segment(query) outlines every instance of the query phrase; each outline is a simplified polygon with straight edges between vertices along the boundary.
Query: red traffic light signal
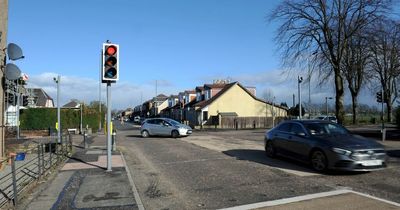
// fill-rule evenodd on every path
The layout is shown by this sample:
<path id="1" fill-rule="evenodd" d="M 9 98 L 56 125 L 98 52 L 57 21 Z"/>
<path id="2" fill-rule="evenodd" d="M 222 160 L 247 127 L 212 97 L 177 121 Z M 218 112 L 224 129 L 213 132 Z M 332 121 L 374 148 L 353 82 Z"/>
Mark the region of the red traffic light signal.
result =
<path id="1" fill-rule="evenodd" d="M 115 44 L 108 43 L 104 43 L 103 45 L 102 68 L 102 79 L 103 83 L 112 82 L 116 82 L 119 78 L 119 61 L 118 63 L 119 55 L 119 45 Z"/>

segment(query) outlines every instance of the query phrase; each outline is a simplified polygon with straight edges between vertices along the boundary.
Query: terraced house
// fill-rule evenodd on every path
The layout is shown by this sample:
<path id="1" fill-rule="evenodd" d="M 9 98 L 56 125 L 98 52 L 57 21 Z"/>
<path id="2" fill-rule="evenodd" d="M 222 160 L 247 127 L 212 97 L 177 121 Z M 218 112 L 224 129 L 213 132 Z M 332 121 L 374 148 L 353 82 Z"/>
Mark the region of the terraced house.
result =
<path id="1" fill-rule="evenodd" d="M 183 121 L 193 127 L 200 128 L 205 127 L 228 128 L 236 128 L 240 129 L 247 128 L 259 128 L 270 127 L 287 116 L 287 108 L 260 99 L 256 97 L 256 89 L 253 87 L 245 87 L 238 82 L 227 83 L 225 82 L 217 82 L 219 83 L 207 84 L 195 88 L 195 93 L 186 91 L 187 94 L 182 94 L 184 100 L 179 104 L 175 104 L 174 107 L 169 107 L 161 112 L 161 116 L 173 118 L 179 121 Z"/>

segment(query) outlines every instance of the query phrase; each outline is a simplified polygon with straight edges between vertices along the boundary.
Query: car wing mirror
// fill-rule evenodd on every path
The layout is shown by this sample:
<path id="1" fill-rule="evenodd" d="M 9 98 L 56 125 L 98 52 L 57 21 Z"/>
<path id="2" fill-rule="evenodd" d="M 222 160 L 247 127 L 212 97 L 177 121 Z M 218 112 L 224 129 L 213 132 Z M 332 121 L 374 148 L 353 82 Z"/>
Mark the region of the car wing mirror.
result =
<path id="1" fill-rule="evenodd" d="M 301 137 L 305 137 L 307 135 L 303 132 L 299 132 L 297 133 L 296 134 L 296 135 Z"/>

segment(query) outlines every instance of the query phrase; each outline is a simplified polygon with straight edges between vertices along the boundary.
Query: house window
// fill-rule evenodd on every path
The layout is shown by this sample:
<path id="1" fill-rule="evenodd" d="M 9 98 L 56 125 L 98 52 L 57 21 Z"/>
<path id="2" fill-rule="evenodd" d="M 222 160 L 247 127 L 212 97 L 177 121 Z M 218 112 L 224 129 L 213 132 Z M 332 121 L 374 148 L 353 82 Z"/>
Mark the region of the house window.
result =
<path id="1" fill-rule="evenodd" d="M 203 111 L 203 116 L 202 120 L 204 121 L 208 120 L 208 111 Z"/>
<path id="2" fill-rule="evenodd" d="M 210 90 L 207 90 L 205 96 L 205 100 L 211 99 L 210 98 Z"/>

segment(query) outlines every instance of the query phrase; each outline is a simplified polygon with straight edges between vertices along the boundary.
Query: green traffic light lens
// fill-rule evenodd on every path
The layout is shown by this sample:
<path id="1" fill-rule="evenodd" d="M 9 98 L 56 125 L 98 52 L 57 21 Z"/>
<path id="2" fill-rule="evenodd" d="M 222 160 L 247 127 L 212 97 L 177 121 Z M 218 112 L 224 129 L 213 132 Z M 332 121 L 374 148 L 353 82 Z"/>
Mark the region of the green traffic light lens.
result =
<path id="1" fill-rule="evenodd" d="M 110 68 L 106 70 L 104 77 L 107 78 L 111 79 L 115 79 L 117 72 L 115 68 Z"/>

